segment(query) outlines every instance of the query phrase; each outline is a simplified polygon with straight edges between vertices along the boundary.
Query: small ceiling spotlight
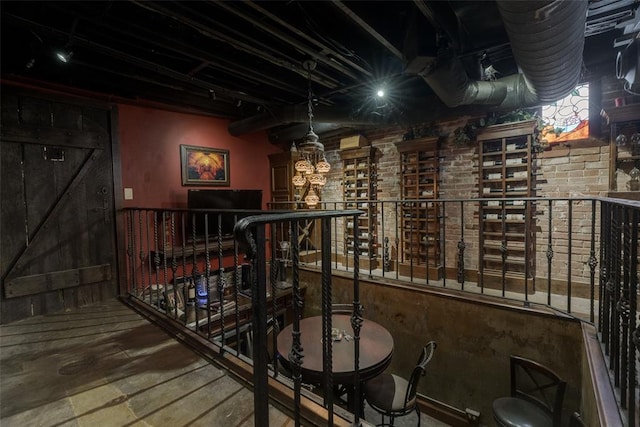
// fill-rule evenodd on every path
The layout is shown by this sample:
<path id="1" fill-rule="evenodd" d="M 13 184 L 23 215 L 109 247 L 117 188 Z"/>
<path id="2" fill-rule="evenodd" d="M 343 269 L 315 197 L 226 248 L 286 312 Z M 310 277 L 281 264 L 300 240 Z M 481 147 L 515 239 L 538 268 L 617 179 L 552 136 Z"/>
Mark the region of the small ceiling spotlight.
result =
<path id="1" fill-rule="evenodd" d="M 55 52 L 56 57 L 60 62 L 64 63 L 68 63 L 70 62 L 73 55 L 72 51 L 65 47 L 64 49 L 61 49 Z"/>
<path id="2" fill-rule="evenodd" d="M 378 89 L 376 93 L 379 98 L 383 98 L 385 95 L 385 91 L 382 89 Z"/>
<path id="3" fill-rule="evenodd" d="M 71 30 L 69 34 L 69 39 L 64 48 L 57 50 L 55 53 L 56 58 L 61 62 L 66 64 L 70 62 L 73 55 L 73 51 L 71 49 L 72 44 L 78 22 L 78 18 L 76 17 L 73 22 Z"/>

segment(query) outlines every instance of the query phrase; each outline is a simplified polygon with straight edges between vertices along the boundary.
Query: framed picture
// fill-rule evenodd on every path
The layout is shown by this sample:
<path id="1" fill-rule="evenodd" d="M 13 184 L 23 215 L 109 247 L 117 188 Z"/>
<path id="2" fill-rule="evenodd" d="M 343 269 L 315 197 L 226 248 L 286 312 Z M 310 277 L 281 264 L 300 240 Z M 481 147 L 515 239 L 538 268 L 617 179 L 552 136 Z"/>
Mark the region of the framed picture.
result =
<path id="1" fill-rule="evenodd" d="M 227 150 L 185 145 L 180 145 L 181 159 L 182 183 L 183 186 L 193 185 L 214 186 L 230 186 L 229 151 Z"/>

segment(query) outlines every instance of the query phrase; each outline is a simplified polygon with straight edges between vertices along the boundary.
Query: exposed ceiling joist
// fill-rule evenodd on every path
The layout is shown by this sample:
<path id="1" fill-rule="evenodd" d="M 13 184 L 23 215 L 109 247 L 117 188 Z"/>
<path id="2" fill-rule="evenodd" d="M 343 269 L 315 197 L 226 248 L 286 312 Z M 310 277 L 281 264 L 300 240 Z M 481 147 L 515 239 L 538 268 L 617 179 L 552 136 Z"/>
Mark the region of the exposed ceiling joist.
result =
<path id="1" fill-rule="evenodd" d="M 333 3 L 336 6 L 347 16 L 353 20 L 357 24 L 390 52 L 399 59 L 402 60 L 404 59 L 403 54 L 385 38 L 359 16 L 345 5 L 344 3 L 338 0 L 334 0 Z"/>

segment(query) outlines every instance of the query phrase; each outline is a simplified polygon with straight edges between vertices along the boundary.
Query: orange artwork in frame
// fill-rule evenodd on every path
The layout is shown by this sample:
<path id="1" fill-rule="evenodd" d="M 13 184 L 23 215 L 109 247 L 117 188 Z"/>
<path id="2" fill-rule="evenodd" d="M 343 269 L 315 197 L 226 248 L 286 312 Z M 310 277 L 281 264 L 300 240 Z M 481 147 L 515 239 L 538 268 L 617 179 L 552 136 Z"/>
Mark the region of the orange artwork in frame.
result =
<path id="1" fill-rule="evenodd" d="M 185 186 L 195 185 L 202 186 L 230 186 L 229 155 L 229 150 L 185 145 L 180 145 L 181 157 L 182 185 Z"/>

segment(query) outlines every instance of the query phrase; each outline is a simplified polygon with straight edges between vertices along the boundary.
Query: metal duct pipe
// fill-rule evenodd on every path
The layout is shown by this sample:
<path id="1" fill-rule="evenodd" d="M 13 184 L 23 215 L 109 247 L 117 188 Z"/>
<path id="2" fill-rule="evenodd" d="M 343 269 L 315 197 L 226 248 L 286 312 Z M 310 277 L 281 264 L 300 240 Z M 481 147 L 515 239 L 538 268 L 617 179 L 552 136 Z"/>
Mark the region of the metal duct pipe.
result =
<path id="1" fill-rule="evenodd" d="M 497 5 L 502 16 L 516 62 L 535 91 L 540 102 L 545 103 L 553 102 L 564 97 L 575 88 L 579 81 L 582 63 L 586 19 L 588 3 L 586 0 L 576 1 L 534 1 L 516 2 L 504 0 L 498 0 Z"/>
<path id="2" fill-rule="evenodd" d="M 468 76 L 461 61 L 457 56 L 450 55 L 445 57 L 439 57 L 435 68 L 421 75 L 440 99 L 450 108 L 456 107 L 461 105 L 480 104 L 494 105 L 499 104 L 505 99 L 507 92 L 506 85 L 496 82 L 473 81 Z"/>
<path id="3" fill-rule="evenodd" d="M 439 57 L 435 67 L 419 73 L 446 105 L 452 108 L 462 105 L 478 104 L 494 106 L 498 109 L 509 109 L 534 106 L 555 101 L 564 97 L 578 85 L 581 70 L 587 7 L 587 1 L 535 1 L 517 2 L 506 0 L 498 0 L 498 5 L 508 34 L 516 61 L 523 73 L 505 77 L 492 82 L 470 80 L 460 60 L 456 56 Z"/>

